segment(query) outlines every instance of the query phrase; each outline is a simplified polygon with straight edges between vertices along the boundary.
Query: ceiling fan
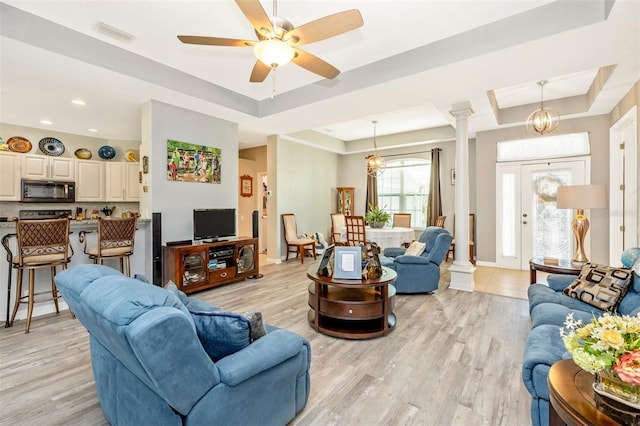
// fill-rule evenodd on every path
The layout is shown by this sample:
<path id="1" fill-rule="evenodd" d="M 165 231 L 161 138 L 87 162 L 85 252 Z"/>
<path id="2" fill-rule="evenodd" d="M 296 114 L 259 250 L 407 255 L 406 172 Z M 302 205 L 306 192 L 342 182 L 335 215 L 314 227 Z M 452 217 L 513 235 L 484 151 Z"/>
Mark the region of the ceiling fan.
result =
<path id="1" fill-rule="evenodd" d="M 254 28 L 258 40 L 244 40 L 214 37 L 181 35 L 177 36 L 180 41 L 187 44 L 239 47 L 252 47 L 258 60 L 254 66 L 250 78 L 250 82 L 263 82 L 271 71 L 291 61 L 297 65 L 325 78 L 333 79 L 340 73 L 338 69 L 325 61 L 299 48 L 300 46 L 333 37 L 357 28 L 363 25 L 363 20 L 360 12 L 356 9 L 349 10 L 326 16 L 310 22 L 296 28 L 287 20 L 277 16 L 277 6 L 274 0 L 273 11 L 274 16 L 269 17 L 258 0 L 234 0 Z"/>

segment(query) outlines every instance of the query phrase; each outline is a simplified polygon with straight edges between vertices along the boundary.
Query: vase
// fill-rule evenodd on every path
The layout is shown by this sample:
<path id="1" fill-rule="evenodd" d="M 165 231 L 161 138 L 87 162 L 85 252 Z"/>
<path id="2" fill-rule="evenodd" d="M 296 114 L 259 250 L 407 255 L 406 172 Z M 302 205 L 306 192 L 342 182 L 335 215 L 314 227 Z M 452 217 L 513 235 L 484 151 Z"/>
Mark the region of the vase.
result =
<path id="1" fill-rule="evenodd" d="M 615 397 L 623 402 L 625 401 L 630 403 L 629 405 L 637 407 L 640 403 L 640 385 L 634 385 L 623 381 L 611 370 L 602 370 L 595 375 L 595 385 L 596 391 Z"/>
<path id="2" fill-rule="evenodd" d="M 382 228 L 385 226 L 386 222 L 382 221 L 373 221 L 369 224 L 371 228 Z"/>

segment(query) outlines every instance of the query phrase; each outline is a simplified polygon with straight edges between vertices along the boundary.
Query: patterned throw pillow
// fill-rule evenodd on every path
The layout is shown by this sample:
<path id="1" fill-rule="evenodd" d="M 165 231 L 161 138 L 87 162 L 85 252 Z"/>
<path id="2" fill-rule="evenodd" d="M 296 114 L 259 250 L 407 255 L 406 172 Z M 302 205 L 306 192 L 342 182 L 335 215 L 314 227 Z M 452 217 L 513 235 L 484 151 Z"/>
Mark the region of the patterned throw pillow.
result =
<path id="1" fill-rule="evenodd" d="M 422 243 L 417 241 L 413 241 L 409 246 L 403 255 L 419 256 L 424 252 L 426 245 L 426 243 Z"/>
<path id="2" fill-rule="evenodd" d="M 604 311 L 613 312 L 617 309 L 618 304 L 627 292 L 632 276 L 632 271 L 628 269 L 592 264 L 588 264 L 583 267 L 579 277 L 563 290 L 564 294 L 579 300 Z"/>

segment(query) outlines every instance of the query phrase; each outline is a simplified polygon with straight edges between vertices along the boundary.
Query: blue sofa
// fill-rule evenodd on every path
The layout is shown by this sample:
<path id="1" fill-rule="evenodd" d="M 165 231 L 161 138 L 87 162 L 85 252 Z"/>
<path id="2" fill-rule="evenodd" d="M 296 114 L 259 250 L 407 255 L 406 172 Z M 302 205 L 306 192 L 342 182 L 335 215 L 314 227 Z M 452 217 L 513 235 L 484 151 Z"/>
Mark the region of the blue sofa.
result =
<path id="1" fill-rule="evenodd" d="M 58 289 L 74 314 L 89 332 L 92 364 L 98 397 L 105 417 L 111 425 L 153 424 L 158 425 L 250 425 L 286 425 L 306 405 L 310 388 L 309 370 L 311 357 L 309 343 L 297 334 L 270 326 L 263 326 L 267 333 L 253 342 L 247 342 L 242 349 L 232 347 L 238 338 L 253 330 L 255 322 L 246 327 L 240 315 L 223 311 L 205 302 L 140 281 L 123 275 L 117 270 L 100 265 L 80 265 L 61 272 L 55 278 Z M 206 331 L 199 328 L 198 317 L 204 317 L 211 321 L 231 321 L 228 330 L 211 326 Z M 201 332 L 227 333 L 222 341 L 203 341 Z M 208 351 L 215 349 L 238 350 L 214 361 Z"/>
<path id="2" fill-rule="evenodd" d="M 531 417 L 533 426 L 545 426 L 549 424 L 549 394 L 547 382 L 547 378 L 550 367 L 556 362 L 562 359 L 572 357 L 565 348 L 560 333 L 560 329 L 563 325 L 566 317 L 569 313 L 573 313 L 576 320 L 581 319 L 585 323 L 589 323 L 593 317 L 601 315 L 603 311 L 581 301 L 568 296 L 561 292 L 578 277 L 570 275 L 553 275 L 547 276 L 548 286 L 544 284 L 532 284 L 528 290 L 529 307 L 531 326 L 525 348 L 522 370 L 522 378 L 527 389 L 532 396 L 531 409 Z M 635 273 L 627 293 L 618 306 L 617 313 L 625 315 L 640 315 L 640 277 Z"/>
<path id="3" fill-rule="evenodd" d="M 424 252 L 419 256 L 412 256 L 404 255 L 406 248 L 400 247 L 384 248 L 384 256 L 380 257 L 381 264 L 396 271 L 397 279 L 394 284 L 398 293 L 425 293 L 437 290 L 440 277 L 440 266 L 451 244 L 452 237 L 445 228 L 432 226 L 425 228 L 418 241 L 426 244 Z"/>

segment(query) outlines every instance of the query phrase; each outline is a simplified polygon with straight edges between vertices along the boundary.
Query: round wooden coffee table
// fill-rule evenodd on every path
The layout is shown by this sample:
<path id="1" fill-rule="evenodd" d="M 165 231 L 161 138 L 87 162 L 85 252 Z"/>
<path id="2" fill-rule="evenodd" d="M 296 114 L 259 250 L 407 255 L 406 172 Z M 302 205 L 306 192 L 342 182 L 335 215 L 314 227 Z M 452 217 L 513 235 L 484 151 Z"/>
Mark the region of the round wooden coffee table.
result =
<path id="1" fill-rule="evenodd" d="M 558 259 L 558 265 L 545 264 L 543 258 L 533 258 L 529 260 L 530 270 L 530 283 L 532 284 L 536 283 L 537 279 L 536 271 L 558 274 L 573 275 L 579 275 L 582 269 L 582 265 L 574 265 L 570 259 Z"/>
<path id="2" fill-rule="evenodd" d="M 366 339 L 384 336 L 393 330 L 397 319 L 393 313 L 393 303 L 395 295 L 395 289 L 392 284 L 397 276 L 396 272 L 384 266 L 382 276 L 378 279 L 364 279 L 360 280 L 336 279 L 317 275 L 317 265 L 310 268 L 307 273 L 308 278 L 312 280 L 308 287 L 308 303 L 310 307 L 308 318 L 310 325 L 317 331 L 335 337 L 350 339 Z"/>
<path id="3" fill-rule="evenodd" d="M 620 424 L 596 408 L 593 386 L 594 376 L 578 367 L 571 358 L 556 362 L 551 368 L 548 375 L 548 382 L 550 402 L 549 421 L 549 426 L 565 425 L 572 426 L 576 425 L 585 426 L 619 426 Z"/>

